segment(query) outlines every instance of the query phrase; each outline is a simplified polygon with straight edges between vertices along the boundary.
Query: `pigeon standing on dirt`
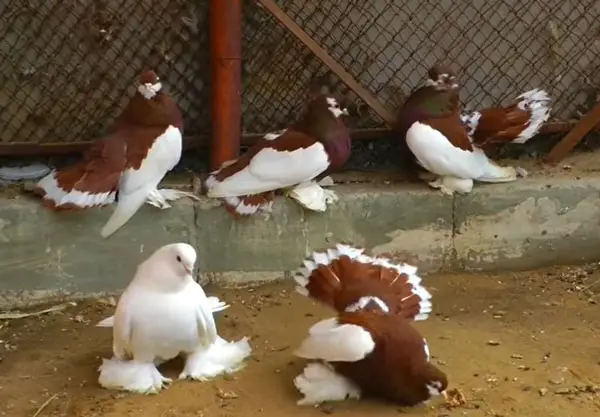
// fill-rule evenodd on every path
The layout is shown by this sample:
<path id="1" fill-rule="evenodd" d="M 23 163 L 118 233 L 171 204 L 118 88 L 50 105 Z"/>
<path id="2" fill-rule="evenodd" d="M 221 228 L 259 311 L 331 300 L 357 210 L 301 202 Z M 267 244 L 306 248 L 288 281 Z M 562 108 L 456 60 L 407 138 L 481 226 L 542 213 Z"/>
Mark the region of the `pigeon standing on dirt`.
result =
<path id="1" fill-rule="evenodd" d="M 157 365 L 183 354 L 186 360 L 183 371 L 179 374 L 179 379 L 207 380 L 223 373 L 232 373 L 243 367 L 243 362 L 252 352 L 246 336 L 237 342 L 229 342 L 219 337 L 212 312 L 221 310 L 228 307 L 215 297 L 208 298 L 201 286 L 192 278 L 196 257 L 196 250 L 186 243 L 176 243 L 161 247 L 139 266 L 135 276 L 119 300 L 114 316 L 101 321 L 99 327 L 113 327 L 113 359 L 104 359 L 100 368 L 99 384 L 105 388 L 148 394 L 156 393 L 172 381 L 158 372 Z"/>

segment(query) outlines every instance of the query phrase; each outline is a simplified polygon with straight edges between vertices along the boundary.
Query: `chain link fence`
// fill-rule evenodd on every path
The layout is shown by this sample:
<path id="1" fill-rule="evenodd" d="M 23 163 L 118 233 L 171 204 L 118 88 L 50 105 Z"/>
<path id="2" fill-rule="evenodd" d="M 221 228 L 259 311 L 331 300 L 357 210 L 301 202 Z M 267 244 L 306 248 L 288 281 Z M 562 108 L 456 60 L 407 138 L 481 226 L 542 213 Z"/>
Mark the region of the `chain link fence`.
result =
<path id="1" fill-rule="evenodd" d="M 278 0 L 278 4 L 364 86 L 392 111 L 425 79 L 427 69 L 439 59 L 453 64 L 463 84 L 461 96 L 467 108 L 478 108 L 504 103 L 528 88 L 546 87 L 554 99 L 553 120 L 568 120 L 582 116 L 597 101 L 600 89 L 600 9 L 596 0 L 533 0 L 459 1 L 328 0 Z M 104 133 L 130 97 L 139 72 L 154 67 L 183 109 L 187 135 L 208 134 L 210 129 L 209 73 L 208 0 L 13 0 L 0 6 L 0 144 L 88 141 Z M 310 86 L 318 82 L 347 95 L 352 102 L 351 128 L 383 127 L 383 122 L 305 46 L 255 1 L 244 2 L 243 53 L 243 133 L 262 133 L 283 127 L 296 117 Z"/>
<path id="2" fill-rule="evenodd" d="M 90 0 L 74 1 L 52 0 L 10 0 L 0 4 L 0 139 L 0 143 L 36 143 L 89 141 L 104 133 L 133 94 L 139 73 L 153 67 L 160 75 L 169 91 L 178 101 L 184 112 L 187 132 L 206 131 L 209 115 L 207 106 L 208 46 L 207 34 L 208 2 L 183 0 Z"/>
<path id="3" fill-rule="evenodd" d="M 541 87 L 547 89 L 554 99 L 552 119 L 564 121 L 580 117 L 597 102 L 600 91 L 600 8 L 596 0 L 497 0 L 493 1 L 451 0 L 434 1 L 350 0 L 344 1 L 278 0 L 280 7 L 366 88 L 393 111 L 400 105 L 411 91 L 425 80 L 428 68 L 439 60 L 451 63 L 458 72 L 462 86 L 461 97 L 466 107 L 475 109 L 505 103 L 530 88 Z M 348 92 L 303 44 L 291 35 L 258 5 L 253 5 L 247 19 L 245 53 L 245 128 L 253 133 L 284 125 L 296 108 L 310 80 L 317 77 L 343 92 Z M 383 122 L 350 93 L 356 104 L 354 127 L 381 127 Z"/>

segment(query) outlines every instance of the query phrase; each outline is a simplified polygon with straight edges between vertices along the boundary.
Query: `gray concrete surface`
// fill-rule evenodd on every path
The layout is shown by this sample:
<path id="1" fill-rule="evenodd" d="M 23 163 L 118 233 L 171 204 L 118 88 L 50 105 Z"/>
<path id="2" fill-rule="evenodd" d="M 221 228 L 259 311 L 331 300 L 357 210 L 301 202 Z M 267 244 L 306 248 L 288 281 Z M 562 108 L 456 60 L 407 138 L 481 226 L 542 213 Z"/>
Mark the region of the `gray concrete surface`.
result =
<path id="1" fill-rule="evenodd" d="M 471 195 L 452 197 L 444 196 L 421 185 L 359 186 L 336 186 L 341 201 L 325 214 L 305 212 L 292 201 L 278 200 L 269 219 L 257 218 L 235 223 L 222 207 L 181 201 L 171 210 L 161 211 L 147 205 L 123 228 L 107 241 L 100 238 L 99 233 L 112 208 L 80 213 L 54 213 L 42 208 L 38 201 L 24 197 L 0 201 L 0 308 L 26 304 L 66 294 L 76 296 L 117 292 L 126 286 L 139 262 L 161 245 L 176 241 L 190 242 L 197 247 L 202 281 L 223 284 L 245 284 L 271 280 L 289 275 L 308 252 L 324 248 L 333 242 L 345 241 L 368 247 L 376 253 L 388 253 L 419 266 L 422 271 L 527 269 L 548 265 L 600 260 L 600 177 L 581 179 L 528 179 L 505 185 L 478 185 Z"/>

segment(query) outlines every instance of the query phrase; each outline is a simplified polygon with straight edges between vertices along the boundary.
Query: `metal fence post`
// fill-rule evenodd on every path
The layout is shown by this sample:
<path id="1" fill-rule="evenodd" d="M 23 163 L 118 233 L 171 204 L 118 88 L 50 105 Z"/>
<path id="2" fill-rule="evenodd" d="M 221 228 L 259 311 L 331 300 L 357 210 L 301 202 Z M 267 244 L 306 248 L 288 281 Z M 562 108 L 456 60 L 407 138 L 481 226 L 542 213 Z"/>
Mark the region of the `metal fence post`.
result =
<path id="1" fill-rule="evenodd" d="M 212 124 L 210 158 L 211 169 L 216 169 L 225 161 L 236 158 L 239 154 L 241 135 L 241 60 L 242 22 L 242 0 L 210 0 L 210 8 L 209 23 L 210 27 L 211 91 L 211 112 Z"/>

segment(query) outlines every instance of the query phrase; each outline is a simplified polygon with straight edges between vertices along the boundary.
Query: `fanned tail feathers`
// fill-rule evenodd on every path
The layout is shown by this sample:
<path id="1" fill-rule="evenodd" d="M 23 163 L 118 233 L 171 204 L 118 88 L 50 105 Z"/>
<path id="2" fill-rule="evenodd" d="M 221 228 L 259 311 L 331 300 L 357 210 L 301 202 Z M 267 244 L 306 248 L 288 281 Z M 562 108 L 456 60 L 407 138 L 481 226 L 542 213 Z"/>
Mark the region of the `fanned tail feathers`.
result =
<path id="1" fill-rule="evenodd" d="M 529 120 L 527 126 L 513 142 L 514 143 L 524 143 L 537 134 L 542 126 L 549 118 L 551 109 L 549 104 L 551 99 L 547 92 L 541 89 L 533 89 L 524 93 L 517 97 L 518 102 L 517 106 L 522 110 L 528 111 L 530 114 Z"/>
<path id="2" fill-rule="evenodd" d="M 304 260 L 304 266 L 296 275 L 297 291 L 334 308 L 339 312 L 352 311 L 373 307 L 388 313 L 401 315 L 408 319 L 425 320 L 432 311 L 431 295 L 421 284 L 421 279 L 417 274 L 417 268 L 411 265 L 393 262 L 383 257 L 374 257 L 363 254 L 365 250 L 342 244 L 338 244 L 324 252 L 314 252 L 308 259 Z"/>

